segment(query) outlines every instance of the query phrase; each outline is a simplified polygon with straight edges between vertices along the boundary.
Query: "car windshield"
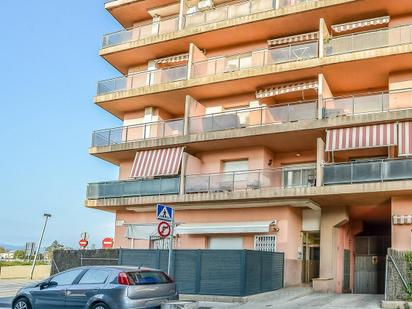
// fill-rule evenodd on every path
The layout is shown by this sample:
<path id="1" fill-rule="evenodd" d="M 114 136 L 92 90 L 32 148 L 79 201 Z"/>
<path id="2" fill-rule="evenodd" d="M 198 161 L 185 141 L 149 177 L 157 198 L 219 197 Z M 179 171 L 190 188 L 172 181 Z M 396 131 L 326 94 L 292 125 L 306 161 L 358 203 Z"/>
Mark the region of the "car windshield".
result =
<path id="1" fill-rule="evenodd" d="M 172 281 L 165 273 L 158 271 L 140 271 L 138 272 L 130 272 L 128 273 L 129 277 L 133 283 L 133 284 L 137 285 L 152 284 L 158 284 L 171 283 Z"/>

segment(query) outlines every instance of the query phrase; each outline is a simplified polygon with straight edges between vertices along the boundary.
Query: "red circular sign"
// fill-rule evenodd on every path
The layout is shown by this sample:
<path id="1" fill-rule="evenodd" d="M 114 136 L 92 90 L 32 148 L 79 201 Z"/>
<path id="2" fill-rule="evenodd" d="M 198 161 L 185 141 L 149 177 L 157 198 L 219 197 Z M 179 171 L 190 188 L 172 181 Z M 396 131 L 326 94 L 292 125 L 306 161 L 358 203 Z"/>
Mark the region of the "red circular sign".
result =
<path id="1" fill-rule="evenodd" d="M 102 242 L 102 247 L 105 248 L 112 248 L 114 244 L 114 240 L 112 238 L 108 237 L 106 238 L 104 238 Z"/>
<path id="2" fill-rule="evenodd" d="M 89 242 L 85 239 L 81 239 L 79 242 L 80 247 L 87 247 L 88 243 Z"/>
<path id="3" fill-rule="evenodd" d="M 164 238 L 168 237 L 171 233 L 171 227 L 169 223 L 165 221 L 163 221 L 159 223 L 158 228 L 158 232 L 160 236 Z"/>

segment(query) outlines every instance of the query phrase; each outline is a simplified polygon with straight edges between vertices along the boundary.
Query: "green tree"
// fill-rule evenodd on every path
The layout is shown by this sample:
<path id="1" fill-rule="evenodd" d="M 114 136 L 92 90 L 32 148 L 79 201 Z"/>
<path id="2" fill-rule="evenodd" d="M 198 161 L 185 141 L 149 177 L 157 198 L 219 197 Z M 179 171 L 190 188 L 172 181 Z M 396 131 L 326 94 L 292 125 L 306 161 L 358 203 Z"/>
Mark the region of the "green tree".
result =
<path id="1" fill-rule="evenodd" d="M 54 240 L 51 245 L 46 248 L 45 256 L 46 256 L 50 259 L 51 259 L 54 251 L 56 250 L 60 250 L 65 248 L 65 246 L 61 244 L 56 240 Z"/>
<path id="2" fill-rule="evenodd" d="M 8 251 L 3 247 L 0 247 L 0 253 L 4 253 Z"/>
<path id="3" fill-rule="evenodd" d="M 21 260 L 25 259 L 25 251 L 23 250 L 16 250 L 14 253 L 14 258 L 17 259 L 23 259 Z"/>

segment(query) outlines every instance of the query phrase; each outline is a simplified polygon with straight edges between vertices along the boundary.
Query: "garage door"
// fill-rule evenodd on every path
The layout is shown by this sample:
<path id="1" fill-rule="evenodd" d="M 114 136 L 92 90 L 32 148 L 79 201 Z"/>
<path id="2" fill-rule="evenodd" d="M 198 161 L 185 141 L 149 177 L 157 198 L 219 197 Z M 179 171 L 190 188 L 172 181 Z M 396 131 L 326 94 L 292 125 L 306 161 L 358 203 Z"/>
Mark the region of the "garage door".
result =
<path id="1" fill-rule="evenodd" d="M 232 249 L 236 250 L 243 249 L 243 238 L 241 237 L 210 237 L 209 240 L 209 249 L 222 250 Z"/>

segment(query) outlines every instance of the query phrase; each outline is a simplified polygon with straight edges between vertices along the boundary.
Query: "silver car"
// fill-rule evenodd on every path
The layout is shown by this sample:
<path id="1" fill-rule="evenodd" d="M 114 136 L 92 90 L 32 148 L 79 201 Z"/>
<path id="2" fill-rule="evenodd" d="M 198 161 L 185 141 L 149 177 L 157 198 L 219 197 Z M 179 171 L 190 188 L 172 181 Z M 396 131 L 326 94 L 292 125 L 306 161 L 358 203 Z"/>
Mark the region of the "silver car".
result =
<path id="1" fill-rule="evenodd" d="M 92 266 L 71 269 L 52 276 L 44 281 L 22 288 L 17 294 L 12 303 L 12 309 L 61 309 L 65 308 L 102 309 L 157 308 L 165 301 L 178 299 L 175 282 L 166 274 L 160 270 L 146 268 L 115 266 Z"/>

